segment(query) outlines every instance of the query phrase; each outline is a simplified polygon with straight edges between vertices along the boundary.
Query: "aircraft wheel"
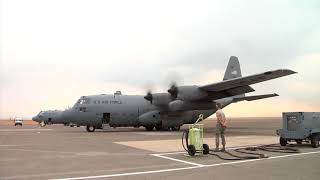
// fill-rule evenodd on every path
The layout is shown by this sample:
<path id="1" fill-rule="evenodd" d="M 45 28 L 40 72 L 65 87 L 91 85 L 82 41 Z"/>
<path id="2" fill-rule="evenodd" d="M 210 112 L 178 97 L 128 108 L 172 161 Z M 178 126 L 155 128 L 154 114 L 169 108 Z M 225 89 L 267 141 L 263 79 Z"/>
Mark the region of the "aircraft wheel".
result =
<path id="1" fill-rule="evenodd" d="M 302 144 L 302 140 L 295 140 L 297 144 Z"/>
<path id="2" fill-rule="evenodd" d="M 280 137 L 280 145 L 282 146 L 286 146 L 287 144 L 287 140 L 284 138 Z"/>
<path id="3" fill-rule="evenodd" d="M 158 131 L 161 131 L 162 130 L 162 126 L 161 125 L 157 125 L 156 127 L 155 125 L 155 129 Z"/>
<path id="4" fill-rule="evenodd" d="M 172 129 L 170 130 L 175 131 L 179 131 L 180 130 L 180 126 L 175 126 L 170 128 Z"/>
<path id="5" fill-rule="evenodd" d="M 203 144 L 203 154 L 209 154 L 210 149 L 209 148 L 208 144 Z"/>
<path id="6" fill-rule="evenodd" d="M 188 145 L 188 153 L 190 156 L 194 156 L 196 152 L 195 146 L 193 145 Z"/>
<path id="7" fill-rule="evenodd" d="M 155 126 L 145 126 L 146 130 L 149 131 L 153 131 L 154 127 Z"/>
<path id="8" fill-rule="evenodd" d="M 317 135 L 312 135 L 311 140 L 311 144 L 313 148 L 318 148 L 319 146 L 319 139 Z"/>
<path id="9" fill-rule="evenodd" d="M 47 125 L 43 122 L 45 121 L 42 121 L 38 124 L 42 127 L 46 126 Z"/>
<path id="10" fill-rule="evenodd" d="M 89 132 L 94 132 L 95 130 L 95 126 L 91 125 L 87 125 L 86 130 Z"/>

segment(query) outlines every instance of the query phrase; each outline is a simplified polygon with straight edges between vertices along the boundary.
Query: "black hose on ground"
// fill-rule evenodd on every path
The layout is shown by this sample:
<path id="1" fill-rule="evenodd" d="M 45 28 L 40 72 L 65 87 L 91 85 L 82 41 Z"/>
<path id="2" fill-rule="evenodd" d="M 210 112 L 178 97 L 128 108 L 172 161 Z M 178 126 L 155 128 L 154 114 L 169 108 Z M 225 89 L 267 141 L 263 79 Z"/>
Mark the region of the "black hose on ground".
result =
<path id="1" fill-rule="evenodd" d="M 210 153 L 208 154 L 213 155 L 223 160 L 242 160 L 257 159 L 263 158 L 266 157 L 262 154 L 255 153 L 254 155 L 253 153 L 251 154 L 255 156 L 241 156 L 233 154 L 227 151 L 222 152 L 226 154 L 227 154 L 233 158 L 226 158 L 221 156 L 217 153 L 213 153 L 216 151 L 210 150 Z"/>
<path id="2" fill-rule="evenodd" d="M 182 145 L 185 151 L 188 151 L 187 146 L 188 148 L 188 137 L 189 131 L 187 130 L 185 130 L 182 135 Z"/>
<path id="3" fill-rule="evenodd" d="M 254 156 L 239 156 L 231 153 L 227 151 L 223 152 L 225 153 L 232 157 L 236 157 L 234 158 L 225 158 L 216 153 L 211 153 L 212 151 L 208 154 L 213 155 L 223 160 L 240 160 L 253 159 L 268 158 L 268 156 L 262 153 L 252 152 L 253 151 L 263 151 L 281 153 L 298 153 L 300 152 L 298 149 L 286 147 L 282 147 L 277 144 L 271 144 L 267 145 L 257 146 L 242 148 L 238 148 L 233 151 L 244 154 L 249 154 Z"/>
<path id="4" fill-rule="evenodd" d="M 271 144 L 267 145 L 263 145 L 255 147 L 245 148 L 245 150 L 255 151 L 256 150 L 266 151 L 270 152 L 283 153 L 298 153 L 300 152 L 299 149 L 286 147 L 281 146 L 277 144 Z"/>
<path id="5" fill-rule="evenodd" d="M 210 149 L 209 155 L 212 155 L 218 157 L 219 159 L 226 160 L 244 160 L 241 158 L 236 158 L 238 157 L 234 158 L 227 158 L 223 157 L 216 153 L 213 153 L 212 149 L 211 151 Z"/>

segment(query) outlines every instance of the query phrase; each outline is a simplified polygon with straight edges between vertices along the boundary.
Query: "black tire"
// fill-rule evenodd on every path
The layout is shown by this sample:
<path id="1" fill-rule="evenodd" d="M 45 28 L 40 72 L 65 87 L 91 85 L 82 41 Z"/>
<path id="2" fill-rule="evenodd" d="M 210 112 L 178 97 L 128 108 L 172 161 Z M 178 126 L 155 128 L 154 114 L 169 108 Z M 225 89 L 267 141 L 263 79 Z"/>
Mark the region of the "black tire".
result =
<path id="1" fill-rule="evenodd" d="M 86 128 L 87 131 L 90 132 L 94 132 L 95 130 L 95 126 L 91 125 L 87 125 Z"/>
<path id="2" fill-rule="evenodd" d="M 180 130 L 180 126 L 175 126 L 170 128 L 172 129 L 170 130 L 175 131 L 179 131 Z"/>
<path id="3" fill-rule="evenodd" d="M 280 137 L 280 145 L 282 146 L 286 146 L 287 144 L 287 139 Z"/>
<path id="4" fill-rule="evenodd" d="M 188 145 L 188 153 L 190 156 L 194 156 L 196 152 L 195 146 L 193 145 Z"/>
<path id="5" fill-rule="evenodd" d="M 203 154 L 206 154 L 204 155 L 209 154 L 210 149 L 209 148 L 208 144 L 203 144 Z"/>
<path id="6" fill-rule="evenodd" d="M 149 131 L 153 131 L 154 127 L 155 126 L 145 126 L 146 130 Z"/>
<path id="7" fill-rule="evenodd" d="M 295 140 L 297 144 L 302 144 L 302 140 Z"/>
<path id="8" fill-rule="evenodd" d="M 162 130 L 162 126 L 161 125 L 157 125 L 156 127 L 155 125 L 155 129 L 158 131 L 161 131 Z"/>
<path id="9" fill-rule="evenodd" d="M 318 148 L 319 146 L 319 136 L 316 135 L 312 135 L 311 140 L 311 144 L 313 148 Z"/>

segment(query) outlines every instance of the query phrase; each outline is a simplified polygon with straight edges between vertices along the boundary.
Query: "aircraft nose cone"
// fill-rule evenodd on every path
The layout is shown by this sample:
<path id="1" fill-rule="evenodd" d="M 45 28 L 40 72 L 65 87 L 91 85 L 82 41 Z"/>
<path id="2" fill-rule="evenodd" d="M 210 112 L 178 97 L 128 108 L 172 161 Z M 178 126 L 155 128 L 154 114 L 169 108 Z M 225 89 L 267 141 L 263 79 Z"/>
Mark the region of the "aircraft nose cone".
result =
<path id="1" fill-rule="evenodd" d="M 32 120 L 38 122 L 39 120 L 38 116 L 34 116 L 33 118 L 32 116 Z"/>

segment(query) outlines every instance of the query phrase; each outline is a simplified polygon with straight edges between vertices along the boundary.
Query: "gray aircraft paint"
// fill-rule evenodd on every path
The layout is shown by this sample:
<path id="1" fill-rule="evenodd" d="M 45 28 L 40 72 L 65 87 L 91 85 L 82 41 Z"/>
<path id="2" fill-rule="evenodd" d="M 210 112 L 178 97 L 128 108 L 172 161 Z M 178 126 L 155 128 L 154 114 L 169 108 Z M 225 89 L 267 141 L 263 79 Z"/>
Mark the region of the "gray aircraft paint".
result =
<path id="1" fill-rule="evenodd" d="M 206 118 L 216 112 L 216 103 L 220 103 L 224 107 L 232 103 L 246 100 L 250 101 L 279 96 L 276 94 L 269 94 L 253 96 L 245 96 L 245 93 L 253 92 L 254 90 L 250 85 L 296 73 L 294 71 L 286 69 L 279 69 L 249 76 L 242 77 L 241 74 L 240 64 L 237 57 L 231 56 L 224 76 L 223 81 L 202 86 L 171 86 L 167 93 L 148 93 L 147 96 L 137 95 L 123 95 L 119 92 L 112 95 L 98 95 L 82 96 L 72 108 L 62 112 L 62 119 L 78 125 L 86 126 L 89 132 L 88 127 L 97 128 L 102 128 L 104 123 L 112 127 L 126 127 L 131 126 L 135 127 L 144 126 L 148 129 L 155 127 L 164 129 L 178 127 L 184 124 L 195 122 L 201 113 Z"/>
<path id="2" fill-rule="evenodd" d="M 69 121 L 78 125 L 91 125 L 100 126 L 102 122 L 103 113 L 110 113 L 110 121 L 108 124 L 112 127 L 139 126 L 142 123 L 138 121 L 140 116 L 143 120 L 143 115 L 147 115 L 148 112 L 151 112 L 150 116 L 151 118 L 149 123 L 145 121 L 143 125 L 151 125 L 155 123 L 153 122 L 159 123 L 161 120 L 163 124 L 172 125 L 181 125 L 185 123 L 191 123 L 195 121 L 200 114 L 204 114 L 205 118 L 209 116 L 215 112 L 215 110 L 190 111 L 172 112 L 163 112 L 156 106 L 145 100 L 144 96 L 134 95 L 94 95 L 92 96 L 85 96 L 80 98 L 78 102 L 74 105 L 72 109 L 64 111 L 63 118 L 68 119 Z M 87 99 L 90 101 L 87 105 L 86 103 L 80 104 L 81 99 Z M 85 108 L 85 112 L 81 112 L 79 111 L 84 108 Z M 171 121 L 173 122 L 166 122 Z"/>
<path id="3" fill-rule="evenodd" d="M 39 123 L 43 122 L 45 124 L 62 124 L 69 123 L 64 119 L 62 117 L 62 112 L 64 111 L 54 110 L 50 110 L 46 111 L 40 111 L 37 115 L 32 118 L 32 120 L 37 122 Z"/>

